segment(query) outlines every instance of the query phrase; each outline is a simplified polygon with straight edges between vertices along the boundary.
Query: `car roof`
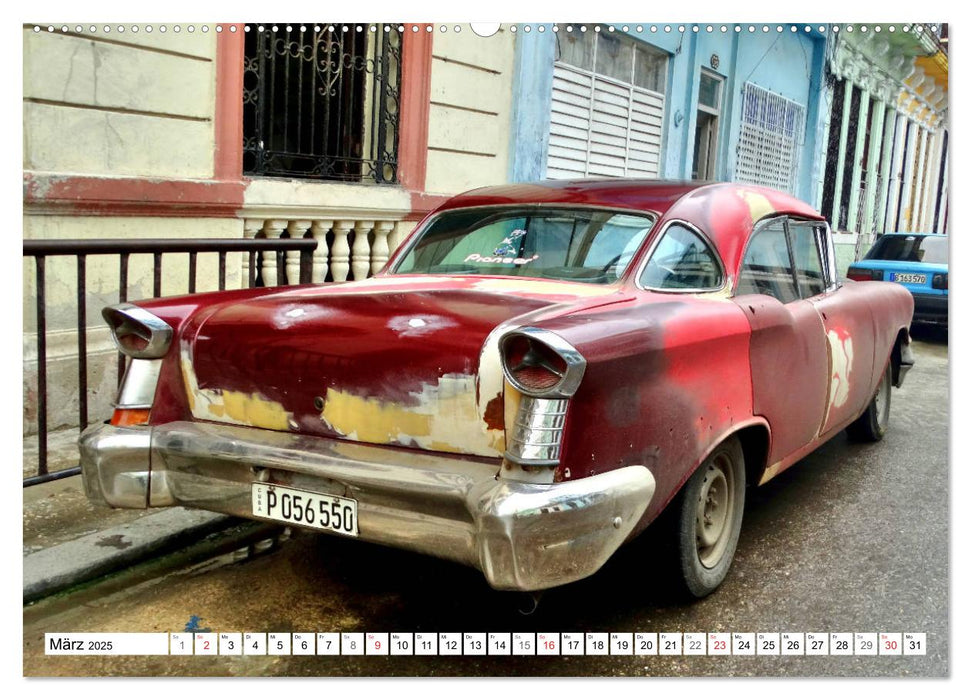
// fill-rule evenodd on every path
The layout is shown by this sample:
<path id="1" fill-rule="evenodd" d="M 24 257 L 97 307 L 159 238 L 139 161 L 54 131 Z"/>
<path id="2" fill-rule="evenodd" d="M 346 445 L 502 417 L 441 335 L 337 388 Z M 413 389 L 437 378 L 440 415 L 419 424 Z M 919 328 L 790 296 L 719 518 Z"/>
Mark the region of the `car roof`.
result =
<path id="1" fill-rule="evenodd" d="M 754 225 L 763 218 L 777 214 L 787 214 L 824 222 L 823 217 L 810 206 L 791 195 L 769 188 L 741 183 L 639 179 L 606 178 L 600 179 L 553 180 L 478 188 L 455 196 L 446 201 L 436 212 L 460 208 L 484 206 L 548 205 L 620 209 L 636 212 L 653 212 L 659 216 L 661 226 L 655 226 L 655 233 L 669 220 L 686 221 L 705 233 L 715 246 L 728 272 L 734 275 L 737 271 L 745 244 Z M 639 263 L 635 259 L 632 271 Z"/>

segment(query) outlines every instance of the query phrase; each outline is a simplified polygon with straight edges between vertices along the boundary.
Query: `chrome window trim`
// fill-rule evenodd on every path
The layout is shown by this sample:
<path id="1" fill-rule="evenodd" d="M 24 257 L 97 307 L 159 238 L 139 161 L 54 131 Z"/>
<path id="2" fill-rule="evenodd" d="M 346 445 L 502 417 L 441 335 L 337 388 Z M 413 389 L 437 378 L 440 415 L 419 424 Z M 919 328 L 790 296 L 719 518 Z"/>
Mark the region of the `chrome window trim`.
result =
<path id="1" fill-rule="evenodd" d="M 598 205 L 577 205 L 557 203 L 521 203 L 519 204 L 496 204 L 449 208 L 435 212 L 424 221 L 420 228 L 416 226 L 399 248 L 391 257 L 383 274 L 387 276 L 408 274 L 438 276 L 450 276 L 446 274 L 415 272 L 398 273 L 398 268 L 430 226 L 440 217 L 453 212 L 498 209 L 554 209 L 566 211 L 599 211 L 627 215 L 641 216 L 651 220 L 651 227 L 642 243 L 634 253 L 623 273 L 619 274 L 616 280 L 600 286 L 615 286 L 621 284 L 646 241 L 650 239 L 661 216 L 658 212 L 648 209 L 638 209 Z M 536 279 L 552 279 L 540 277 Z M 576 282 L 584 283 L 583 279 Z M 508 276 L 512 277 L 526 277 L 524 276 Z"/>
<path id="2" fill-rule="evenodd" d="M 800 301 L 815 297 L 802 297 L 796 274 L 791 242 L 788 229 L 791 222 L 797 225 L 806 224 L 814 226 L 826 225 L 827 246 L 830 255 L 828 263 L 823 267 L 825 275 L 833 271 L 835 280 L 835 251 L 828 222 L 820 219 L 811 219 L 793 216 L 786 214 L 777 214 L 771 216 L 767 216 L 756 222 L 748 237 L 740 258 L 738 273 L 732 285 L 731 294 L 732 299 L 737 296 L 737 289 L 746 257 L 753 239 L 767 226 L 778 220 L 782 220 L 786 237 L 792 276 L 799 298 L 793 301 Z M 840 286 L 837 279 L 832 285 L 824 288 L 824 294 L 834 290 Z M 817 251 L 820 252 L 822 263 L 822 253 L 818 246 L 818 237 L 817 240 Z"/>
<path id="3" fill-rule="evenodd" d="M 635 287 L 641 290 L 661 293 L 682 294 L 692 294 L 718 292 L 730 285 L 730 280 L 718 250 L 711 240 L 700 228 L 689 222 L 682 219 L 670 219 L 651 240 L 633 277 Z M 643 275 L 657 247 L 672 225 L 677 225 L 687 228 L 699 236 L 712 253 L 719 268 L 722 281 L 719 286 L 708 288 L 675 289 L 648 287 L 641 283 Z"/>
<path id="4" fill-rule="evenodd" d="M 786 229 L 786 219 L 788 218 L 784 213 L 771 216 L 767 216 L 761 219 L 754 224 L 746 242 L 739 260 L 739 265 L 738 272 L 732 286 L 731 295 L 732 299 L 737 296 L 737 287 L 740 281 L 746 257 L 754 238 L 765 228 L 778 220 L 782 220 L 787 243 L 787 249 L 789 254 L 790 264 L 790 272 L 792 275 L 797 294 L 799 289 L 798 284 L 795 279 L 794 265 L 792 261 L 792 254 L 788 239 L 788 233 Z M 764 296 L 769 296 L 775 299 L 771 295 L 761 294 Z"/>

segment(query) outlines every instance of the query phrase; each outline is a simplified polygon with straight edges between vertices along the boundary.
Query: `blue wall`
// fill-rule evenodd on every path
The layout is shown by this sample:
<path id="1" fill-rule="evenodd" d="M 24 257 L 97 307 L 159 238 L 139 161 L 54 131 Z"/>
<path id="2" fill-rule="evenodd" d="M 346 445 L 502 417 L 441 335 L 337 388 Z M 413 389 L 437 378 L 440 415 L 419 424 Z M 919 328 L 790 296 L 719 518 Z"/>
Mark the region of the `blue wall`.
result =
<path id="1" fill-rule="evenodd" d="M 702 24 L 700 32 L 678 32 L 676 24 L 668 34 L 659 25 L 657 33 L 651 33 L 647 24 L 639 34 L 634 23 L 627 34 L 666 52 L 669 57 L 660 177 L 687 180 L 691 175 L 700 76 L 702 67 L 724 77 L 719 135 L 717 175 L 722 180 L 734 179 L 735 155 L 741 123 L 741 95 L 746 81 L 795 101 L 806 108 L 806 128 L 796 195 L 813 203 L 815 174 L 825 156 L 825 147 L 820 142 L 825 115 L 820 108 L 825 41 L 818 33 L 790 32 L 787 24 L 784 32 L 777 33 L 773 24 L 769 33 L 763 33 L 760 25 L 755 33 L 731 31 L 706 33 Z M 510 175 L 513 182 L 537 179 L 545 175 L 555 36 L 548 28 L 545 33 L 518 34 L 516 42 L 516 81 L 514 89 L 514 121 Z M 718 69 L 711 69 L 711 56 L 717 54 L 719 62 Z"/>

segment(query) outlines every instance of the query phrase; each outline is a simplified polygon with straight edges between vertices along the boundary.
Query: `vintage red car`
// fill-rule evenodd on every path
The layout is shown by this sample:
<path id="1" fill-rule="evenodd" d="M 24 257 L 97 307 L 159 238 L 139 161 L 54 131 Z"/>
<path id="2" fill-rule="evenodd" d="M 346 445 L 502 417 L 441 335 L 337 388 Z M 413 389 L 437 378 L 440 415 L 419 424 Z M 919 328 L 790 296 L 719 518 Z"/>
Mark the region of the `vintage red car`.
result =
<path id="1" fill-rule="evenodd" d="M 104 313 L 120 350 L 131 357 L 112 421 L 85 431 L 81 439 L 83 478 L 91 500 L 117 507 L 188 506 L 295 525 L 427 553 L 479 568 L 494 588 L 530 591 L 561 585 L 593 574 L 625 542 L 658 520 L 647 536 L 667 539 L 677 580 L 696 597 L 708 594 L 722 582 L 734 557 L 748 484 L 762 484 L 844 429 L 861 438 L 879 440 L 888 426 L 891 385 L 899 386 L 913 362 L 908 331 L 914 300 L 900 284 L 839 280 L 828 225 L 811 207 L 786 194 L 749 185 L 610 180 L 536 183 L 479 189 L 454 197 L 420 223 L 378 276 L 361 282 L 201 294 L 107 307 Z"/>

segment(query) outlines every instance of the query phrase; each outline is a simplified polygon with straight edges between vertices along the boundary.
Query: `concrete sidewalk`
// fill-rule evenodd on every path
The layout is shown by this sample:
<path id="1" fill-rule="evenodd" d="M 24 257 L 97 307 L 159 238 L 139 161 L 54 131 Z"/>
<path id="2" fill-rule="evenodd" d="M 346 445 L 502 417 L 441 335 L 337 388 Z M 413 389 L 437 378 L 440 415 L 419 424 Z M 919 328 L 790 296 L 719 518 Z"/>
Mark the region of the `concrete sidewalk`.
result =
<path id="1" fill-rule="evenodd" d="M 23 489 L 23 596 L 26 603 L 175 550 L 239 522 L 236 518 L 202 511 L 174 508 L 151 510 L 112 509 L 90 503 L 84 495 L 80 475 Z"/>

